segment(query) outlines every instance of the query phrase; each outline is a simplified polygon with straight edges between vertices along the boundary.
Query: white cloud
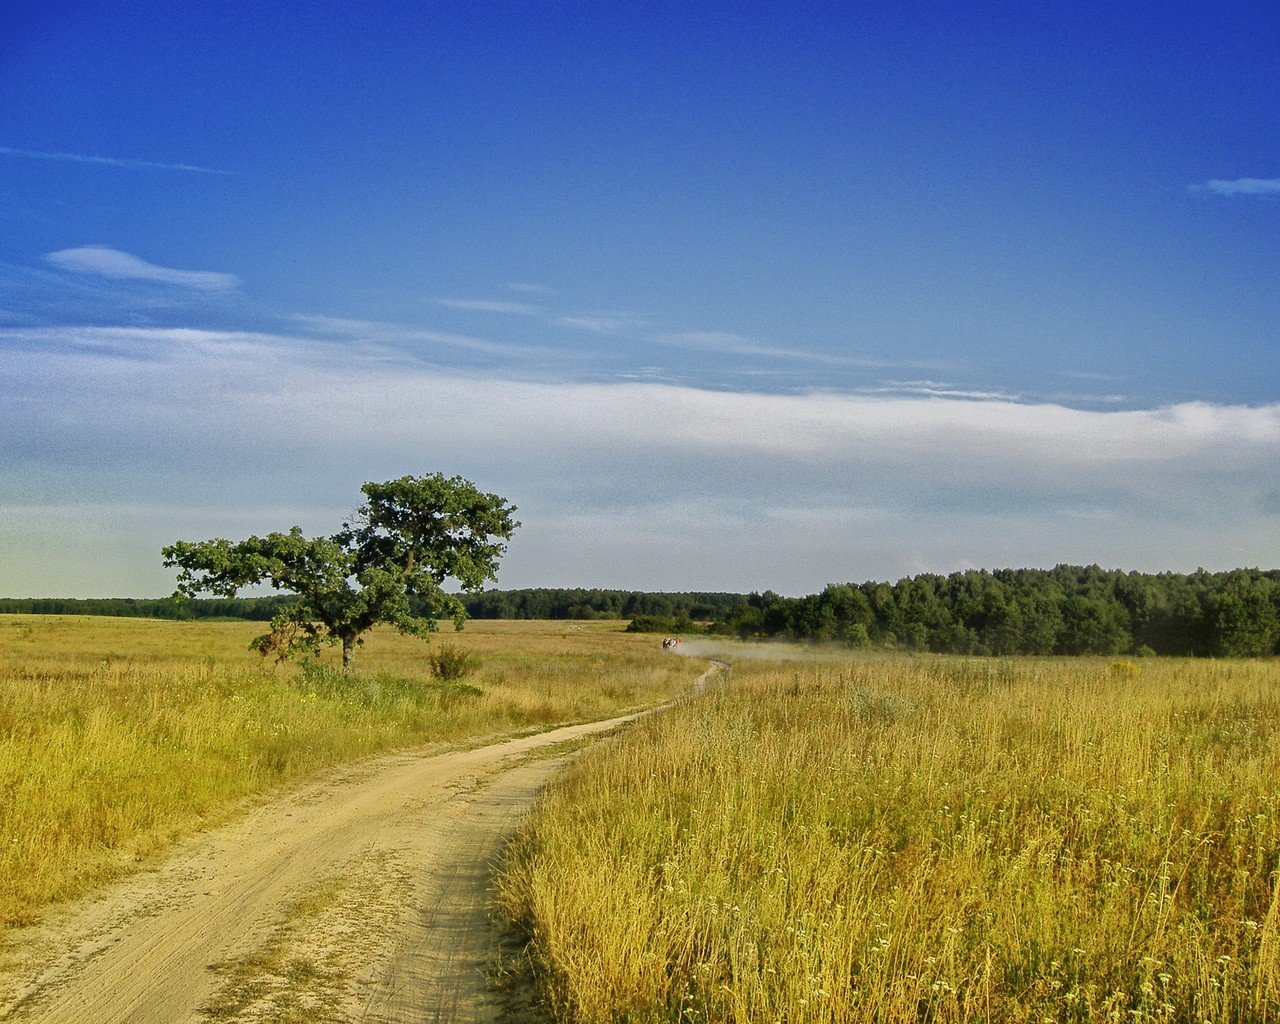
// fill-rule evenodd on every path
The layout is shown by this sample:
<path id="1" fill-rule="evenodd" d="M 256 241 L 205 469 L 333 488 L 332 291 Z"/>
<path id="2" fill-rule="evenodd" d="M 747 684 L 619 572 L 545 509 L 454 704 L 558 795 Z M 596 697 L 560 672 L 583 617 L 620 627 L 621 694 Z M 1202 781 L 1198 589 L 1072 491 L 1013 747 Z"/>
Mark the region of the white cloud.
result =
<path id="1" fill-rule="evenodd" d="M 1207 190 L 1220 195 L 1229 196 L 1243 195 L 1254 196 L 1280 196 L 1280 178 L 1263 179 L 1257 178 L 1241 178 L 1229 180 L 1209 180 L 1204 186 Z"/>
<path id="2" fill-rule="evenodd" d="M 114 374 L 157 386 L 150 394 L 173 394 L 172 411 L 180 416 L 197 407 L 240 407 L 253 430 L 273 425 L 300 435 L 325 436 L 332 409 L 317 406 L 315 394 L 335 388 L 351 393 L 339 403 L 346 415 L 340 433 L 352 439 L 388 435 L 392 444 L 408 443 L 448 424 L 468 428 L 481 443 L 536 439 L 577 449 L 649 449 L 716 456 L 742 453 L 827 460 L 830 465 L 900 464 L 919 458 L 963 461 L 967 469 L 998 475 L 1022 466 L 1047 469 L 1164 466 L 1208 449 L 1227 457 L 1259 445 L 1280 452 L 1280 406 L 1247 407 L 1189 403 L 1144 410 L 1096 411 L 1051 404 L 1020 404 L 1001 398 L 959 401 L 940 396 L 833 394 L 782 395 L 715 391 L 659 383 L 542 382 L 451 372 L 424 364 L 401 351 L 374 345 L 332 345 L 301 337 L 174 328 L 62 327 L 0 330 L 0 341 L 41 341 L 25 364 L 16 354 L 6 379 L 12 394 L 26 401 L 45 402 L 46 390 L 20 387 L 24 374 L 59 366 L 58 379 L 102 380 L 89 391 L 109 391 Z M 271 425 L 246 410 L 263 397 L 283 419 Z M 102 365 L 104 355 L 137 357 L 124 369 Z M 285 368 L 285 376 L 257 374 L 267 364 Z"/>
<path id="3" fill-rule="evenodd" d="M 259 529 L 242 510 L 258 506 L 315 509 L 301 524 L 320 530 L 353 501 L 361 481 L 437 469 L 462 473 L 516 501 L 527 527 L 517 535 L 503 583 L 812 589 L 832 580 L 893 576 L 920 568 L 948 569 L 960 559 L 993 566 L 1091 561 L 1148 569 L 1280 562 L 1280 533 L 1264 499 L 1280 457 L 1280 404 L 1257 407 L 1189 403 L 1148 409 L 1107 410 L 922 394 L 771 394 L 722 392 L 646 381 L 619 383 L 531 381 L 444 370 L 401 350 L 374 343 L 193 330 L 65 327 L 40 331 L 0 329 L 6 357 L 0 367 L 0 504 L 35 507 L 46 494 L 79 495 L 84 531 L 147 531 L 146 542 L 120 532 L 130 550 L 151 550 L 176 537 Z M 156 564 L 137 568 L 132 561 L 115 567 L 118 592 L 164 592 L 171 583 Z M 153 523 L 114 525 L 112 508 L 145 504 L 157 508 Z M 22 537 L 0 529 L 0 566 Z M 55 537 L 41 554 L 53 564 L 61 557 Z M 105 540 L 92 546 L 109 560 L 114 546 Z"/>
<path id="4" fill-rule="evenodd" d="M 19 157 L 91 164 L 131 169 L 193 172 L 202 174 L 223 176 L 235 174 L 230 171 L 183 163 L 172 163 L 59 152 L 36 151 L 4 146 L 0 146 L 0 154 Z"/>
<path id="5" fill-rule="evenodd" d="M 227 291 L 236 288 L 239 280 L 231 274 L 208 271 L 185 271 L 158 266 L 126 252 L 99 246 L 88 246 L 51 252 L 45 256 L 46 261 L 60 269 L 114 279 L 147 281 L 202 291 Z"/>
<path id="6" fill-rule="evenodd" d="M 1187 403 L 1150 409 L 1106 411 L 1014 402 L 998 396 L 962 401 L 939 395 L 789 394 L 736 393 L 649 382 L 610 383 L 530 381 L 441 370 L 399 350 L 375 345 L 334 345 L 302 337 L 178 328 L 62 327 L 0 329 L 13 357 L 3 379 L 10 397 L 39 404 L 50 400 L 47 389 L 27 386 L 55 368 L 51 381 L 83 377 L 89 392 L 109 393 L 118 377 L 136 378 L 148 394 L 174 396 L 165 406 L 181 417 L 199 408 L 243 411 L 250 430 L 276 427 L 301 436 L 327 436 L 334 407 L 322 408 L 313 400 L 319 392 L 343 391 L 341 436 L 354 440 L 386 436 L 391 444 L 408 444 L 450 424 L 482 443 L 533 440 L 577 449 L 642 450 L 720 455 L 749 454 L 826 460 L 829 466 L 900 464 L 917 459 L 959 460 L 970 471 L 999 475 L 1020 467 L 1045 469 L 1167 466 L 1207 450 L 1231 463 L 1259 448 L 1280 454 L 1280 405 L 1253 407 Z M 270 424 L 247 410 L 265 397 L 280 420 Z M 135 356 L 122 367 L 104 365 L 104 357 Z M 266 364 L 284 368 L 284 376 L 257 373 Z M 22 340 L 36 342 L 23 357 Z"/>
<path id="7" fill-rule="evenodd" d="M 471 299 L 440 298 L 435 300 L 436 304 L 448 308 L 473 312 L 488 312 L 529 317 L 542 316 L 546 312 L 543 307 L 528 303 Z"/>

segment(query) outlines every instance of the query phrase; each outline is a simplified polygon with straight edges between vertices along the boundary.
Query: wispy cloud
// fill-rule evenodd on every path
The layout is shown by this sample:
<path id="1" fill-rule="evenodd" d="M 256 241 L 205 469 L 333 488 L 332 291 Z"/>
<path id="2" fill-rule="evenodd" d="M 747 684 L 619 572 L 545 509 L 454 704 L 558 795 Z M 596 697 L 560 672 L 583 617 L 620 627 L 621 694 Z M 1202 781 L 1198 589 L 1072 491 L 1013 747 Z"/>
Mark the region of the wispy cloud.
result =
<path id="1" fill-rule="evenodd" d="M 602 312 L 561 316 L 554 318 L 551 322 L 554 326 L 565 327 L 601 334 L 618 334 L 644 326 L 644 320 L 631 314 L 624 313 Z"/>
<path id="2" fill-rule="evenodd" d="M 224 176 L 235 175 L 232 171 L 182 163 L 173 163 L 60 152 L 35 151 L 0 145 L 0 155 L 5 155 L 26 158 L 72 162 L 141 170 L 180 171 L 211 175 Z"/>
<path id="3" fill-rule="evenodd" d="M 1038 396 L 1041 400 L 1064 403 L 1078 407 L 1084 405 L 1119 405 L 1131 401 L 1130 396 L 1118 393 L 1100 394 L 1073 392 L 1058 392 Z"/>
<path id="4" fill-rule="evenodd" d="M 292 316 L 293 320 L 321 333 L 382 345 L 435 344 L 494 356 L 521 357 L 537 353 L 545 356 L 547 351 L 529 346 L 496 342 L 467 335 L 414 328 L 389 322 L 347 319 L 318 315 L 299 315 Z"/>
<path id="5" fill-rule="evenodd" d="M 334 317 L 325 315 L 295 314 L 290 319 L 318 331 L 328 334 L 353 335 L 361 335 L 389 330 L 402 330 L 396 325 L 384 322 Z"/>
<path id="6" fill-rule="evenodd" d="M 1020 402 L 1025 400 L 1025 396 L 1015 393 L 998 390 L 967 389 L 944 382 L 925 380 L 913 380 L 911 381 L 890 381 L 876 387 L 861 389 L 861 393 L 879 395 L 914 396 L 979 401 L 1010 402 Z"/>
<path id="7" fill-rule="evenodd" d="M 155 265 L 129 253 L 101 246 L 89 246 L 48 253 L 44 258 L 52 265 L 63 270 L 121 280 L 139 280 L 210 292 L 229 291 L 238 285 L 238 279 L 232 274 L 208 271 L 185 271 Z"/>
<path id="8" fill-rule="evenodd" d="M 543 307 L 528 303 L 489 300 L 469 299 L 441 298 L 434 300 L 436 304 L 447 308 L 475 312 L 487 312 L 530 317 L 536 317 L 544 315 L 546 311 Z"/>
<path id="9" fill-rule="evenodd" d="M 1207 190 L 1216 194 L 1226 196 L 1280 196 L 1280 178 L 1240 178 L 1228 180 L 1211 180 L 1205 183 L 1203 187 Z"/>
<path id="10" fill-rule="evenodd" d="M 763 343 L 737 333 L 710 331 L 686 331 L 670 333 L 660 333 L 649 336 L 655 342 L 696 350 L 714 352 L 730 355 L 782 359 L 823 365 L 862 368 L 908 368 L 927 369 L 931 364 L 917 362 L 818 352 Z"/>
<path id="11" fill-rule="evenodd" d="M 1026 406 L 1059 404 L 1074 408 L 1102 405 L 1118 405 L 1128 401 L 1127 396 L 1120 394 L 1101 394 L 1070 392 L 1016 392 L 1003 389 L 966 387 L 947 382 L 927 380 L 890 380 L 876 386 L 856 389 L 859 394 L 900 397 L 912 396 L 945 400 L 1014 403 Z"/>

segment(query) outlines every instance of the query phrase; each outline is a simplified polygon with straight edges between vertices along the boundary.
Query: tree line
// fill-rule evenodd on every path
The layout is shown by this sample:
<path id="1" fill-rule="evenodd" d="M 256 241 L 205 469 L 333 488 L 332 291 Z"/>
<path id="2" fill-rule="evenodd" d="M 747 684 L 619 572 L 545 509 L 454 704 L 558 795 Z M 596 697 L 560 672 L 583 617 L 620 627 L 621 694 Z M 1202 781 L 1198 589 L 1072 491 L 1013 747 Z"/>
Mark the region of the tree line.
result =
<path id="1" fill-rule="evenodd" d="M 712 592 L 653 592 L 576 588 L 561 589 L 537 588 L 505 591 L 495 590 L 472 595 L 464 599 L 469 616 L 480 619 L 635 619 L 639 617 L 660 617 L 700 621 L 723 620 L 737 609 L 745 606 L 747 599 L 743 594 Z"/>
<path id="2" fill-rule="evenodd" d="M 208 619 L 229 619 L 268 622 L 294 599 L 286 595 L 253 598 L 121 598 L 83 599 L 75 598 L 0 598 L 0 614 L 30 614 L 138 617 L 177 620 Z"/>
<path id="3" fill-rule="evenodd" d="M 1061 564 L 1053 569 L 973 570 L 946 575 L 925 574 L 888 583 L 830 585 L 819 594 L 790 599 L 770 592 L 749 595 L 745 603 L 715 624 L 713 631 L 748 638 L 779 638 L 858 647 L 881 646 L 942 653 L 993 655 L 1151 654 L 1238 657 L 1273 655 L 1280 644 L 1280 571 L 1251 569 L 1211 572 L 1149 574 Z"/>
<path id="4" fill-rule="evenodd" d="M 1280 570 L 1148 574 L 1062 564 L 1053 569 L 973 570 L 946 575 L 925 574 L 898 581 L 832 585 L 808 597 L 788 598 L 769 591 L 747 595 L 713 592 L 660 593 L 585 588 L 492 590 L 460 596 L 467 615 L 479 619 L 629 619 L 640 628 L 678 634 L 705 630 L 745 638 L 775 638 L 858 647 L 872 646 L 960 654 L 1155 654 L 1229 657 L 1272 655 L 1280 645 Z M 152 599 L 0 599 L 0 613 L 119 615 L 175 619 L 242 619 L 270 622 L 295 599 L 284 596 L 250 598 Z"/>
<path id="5" fill-rule="evenodd" d="M 579 588 L 535 588 L 514 590 L 491 590 L 459 595 L 468 617 L 479 619 L 633 619 L 645 615 L 689 621 L 725 620 L 732 611 L 747 604 L 747 595 L 715 592 L 667 593 Z M 122 598 L 89 599 L 59 598 L 0 599 L 0 613 L 124 616 L 182 620 L 195 619 L 234 619 L 269 622 L 297 599 L 290 595 L 244 598 L 170 598 L 150 599 Z M 420 614 L 426 609 L 414 600 L 409 601 L 414 614 Z"/>

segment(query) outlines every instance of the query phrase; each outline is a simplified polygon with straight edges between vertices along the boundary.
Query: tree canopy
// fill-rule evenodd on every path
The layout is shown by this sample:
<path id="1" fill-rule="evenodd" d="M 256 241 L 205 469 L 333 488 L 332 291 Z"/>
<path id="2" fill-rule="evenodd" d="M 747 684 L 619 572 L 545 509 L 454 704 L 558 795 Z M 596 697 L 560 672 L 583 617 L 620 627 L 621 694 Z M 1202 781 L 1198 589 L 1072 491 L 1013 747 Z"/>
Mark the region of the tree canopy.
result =
<path id="1" fill-rule="evenodd" d="M 282 657 L 318 650 L 322 644 L 341 644 L 344 667 L 350 667 L 356 646 L 375 624 L 387 622 L 406 634 L 423 637 L 435 630 L 437 618 L 452 618 L 460 626 L 467 616 L 462 597 L 443 588 L 450 579 L 465 593 L 477 591 L 496 576 L 497 565 L 518 523 L 512 517 L 516 508 L 496 494 L 484 493 L 468 480 L 436 474 L 362 485 L 365 501 L 334 536 L 308 538 L 299 527 L 239 541 L 216 539 L 194 542 L 180 541 L 163 549 L 164 565 L 179 568 L 178 593 L 188 597 L 204 592 L 231 599 L 244 587 L 265 584 L 296 596 L 272 617 L 271 630 L 253 642 L 257 651 Z"/>

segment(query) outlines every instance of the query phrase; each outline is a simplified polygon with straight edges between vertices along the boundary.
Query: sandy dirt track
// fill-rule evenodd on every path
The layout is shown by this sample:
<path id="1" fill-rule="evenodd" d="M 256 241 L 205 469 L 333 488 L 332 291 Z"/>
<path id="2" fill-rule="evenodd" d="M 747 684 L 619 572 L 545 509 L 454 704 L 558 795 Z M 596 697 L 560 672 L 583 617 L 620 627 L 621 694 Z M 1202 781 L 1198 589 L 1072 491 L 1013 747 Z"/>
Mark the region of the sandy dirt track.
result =
<path id="1" fill-rule="evenodd" d="M 381 758 L 261 805 L 233 823 L 187 841 L 156 870 L 133 877 L 34 928 L 18 971 L 0 980 L 0 1020 L 62 1024 L 178 1024 L 190 1021 L 268 1021 L 281 1018 L 391 1022 L 492 1020 L 500 1008 L 484 977 L 498 941 L 487 907 L 491 861 L 546 781 L 569 755 L 555 746 L 610 731 L 640 716 L 631 715 L 444 754 L 407 753 Z"/>

